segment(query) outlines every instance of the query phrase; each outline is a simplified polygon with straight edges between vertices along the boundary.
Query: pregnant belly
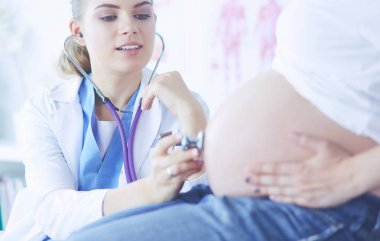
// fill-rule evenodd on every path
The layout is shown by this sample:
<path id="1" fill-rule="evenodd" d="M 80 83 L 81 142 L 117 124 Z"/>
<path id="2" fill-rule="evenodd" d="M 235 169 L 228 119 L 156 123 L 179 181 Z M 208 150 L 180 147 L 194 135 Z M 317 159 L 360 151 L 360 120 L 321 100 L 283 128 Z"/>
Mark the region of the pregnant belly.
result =
<path id="1" fill-rule="evenodd" d="M 309 102 L 299 95 L 294 90 L 284 77 L 275 72 L 270 72 L 247 83 L 230 97 L 222 106 L 212 119 L 207 130 L 205 161 L 211 187 L 215 194 L 236 196 L 252 194 L 251 187 L 244 182 L 244 171 L 247 166 L 258 162 L 275 161 L 303 160 L 314 154 L 310 151 L 299 147 L 290 141 L 288 137 L 290 132 L 295 131 L 305 133 L 326 139 L 339 145 L 353 154 L 366 150 L 376 145 L 374 141 L 366 137 L 356 135 L 328 118 Z"/>

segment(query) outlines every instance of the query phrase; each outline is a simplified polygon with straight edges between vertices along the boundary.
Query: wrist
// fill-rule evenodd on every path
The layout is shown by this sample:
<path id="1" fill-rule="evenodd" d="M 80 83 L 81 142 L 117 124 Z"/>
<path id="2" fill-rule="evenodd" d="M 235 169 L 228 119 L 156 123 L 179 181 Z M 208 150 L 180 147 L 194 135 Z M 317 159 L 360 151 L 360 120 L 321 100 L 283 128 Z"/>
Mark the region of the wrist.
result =
<path id="1" fill-rule="evenodd" d="M 148 177 L 141 179 L 142 186 L 143 190 L 143 192 L 145 195 L 145 199 L 148 204 L 155 204 L 160 203 L 162 202 L 157 191 L 157 186 L 152 178 Z"/>
<path id="2" fill-rule="evenodd" d="M 182 108 L 178 108 L 181 110 L 178 114 L 178 118 L 180 122 L 182 131 L 185 134 L 195 135 L 200 131 L 205 129 L 207 124 L 205 113 L 202 107 L 199 103 L 198 101 L 194 100 L 194 102 L 189 103 L 188 101 Z"/>
<path id="3" fill-rule="evenodd" d="M 370 186 L 371 177 L 366 174 L 365 170 L 363 171 L 362 164 L 358 158 L 352 157 L 345 161 L 347 165 L 346 166 L 345 170 L 349 173 L 350 177 L 350 180 L 349 180 L 352 184 L 350 188 L 352 189 L 354 196 L 358 196 L 370 191 L 371 187 Z"/>

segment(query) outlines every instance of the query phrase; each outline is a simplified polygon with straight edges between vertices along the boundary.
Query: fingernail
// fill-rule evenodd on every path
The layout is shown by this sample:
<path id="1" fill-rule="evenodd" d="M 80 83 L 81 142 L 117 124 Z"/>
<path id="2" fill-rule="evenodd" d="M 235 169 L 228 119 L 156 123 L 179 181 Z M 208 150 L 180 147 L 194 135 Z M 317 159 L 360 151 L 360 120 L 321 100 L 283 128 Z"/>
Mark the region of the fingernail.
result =
<path id="1" fill-rule="evenodd" d="M 246 183 L 250 183 L 251 180 L 250 177 L 246 177 L 245 180 Z"/>

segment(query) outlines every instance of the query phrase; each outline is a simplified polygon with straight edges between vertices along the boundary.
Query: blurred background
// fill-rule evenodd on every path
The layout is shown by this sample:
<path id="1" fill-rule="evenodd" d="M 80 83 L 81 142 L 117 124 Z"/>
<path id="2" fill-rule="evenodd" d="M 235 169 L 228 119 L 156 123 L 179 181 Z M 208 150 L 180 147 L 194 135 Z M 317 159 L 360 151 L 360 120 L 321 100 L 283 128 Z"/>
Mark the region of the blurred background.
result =
<path id="1" fill-rule="evenodd" d="M 160 72 L 175 70 L 180 71 L 189 87 L 200 94 L 208 104 L 212 115 L 224 99 L 234 90 L 246 81 L 269 68 L 276 47 L 275 28 L 277 19 L 282 9 L 289 0 L 153 0 L 158 18 L 157 31 L 163 35 L 167 46 L 167 50 L 158 70 Z M 3 217 L 0 221 L 0 231 L 5 224 L 14 195 L 23 183 L 23 168 L 22 164 L 23 154 L 18 144 L 17 113 L 26 99 L 42 90 L 64 80 L 60 78 L 56 71 L 57 62 L 62 49 L 64 39 L 70 34 L 68 24 L 71 17 L 71 7 L 70 0 L 0 0 L 0 166 L 0 212 Z M 157 55 L 153 55 L 152 63 L 154 62 Z"/>

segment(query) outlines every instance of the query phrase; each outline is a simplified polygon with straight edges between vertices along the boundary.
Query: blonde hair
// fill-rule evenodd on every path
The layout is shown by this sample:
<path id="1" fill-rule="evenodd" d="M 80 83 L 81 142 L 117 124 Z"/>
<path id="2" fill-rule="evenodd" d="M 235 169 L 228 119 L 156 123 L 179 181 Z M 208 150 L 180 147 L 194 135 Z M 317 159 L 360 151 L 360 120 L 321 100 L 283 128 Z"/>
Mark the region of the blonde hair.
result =
<path id="1" fill-rule="evenodd" d="M 75 38 L 71 38 L 67 40 L 66 47 L 67 51 L 74 59 L 83 69 L 87 73 L 91 72 L 91 66 L 90 59 L 87 48 L 78 44 L 74 39 Z M 61 73 L 65 75 L 77 75 L 81 76 L 81 74 L 75 66 L 76 65 L 72 64 L 64 52 L 62 52 L 58 64 L 58 68 Z M 75 20 L 80 21 L 83 7 L 85 0 L 71 0 L 72 8 L 72 15 Z"/>

